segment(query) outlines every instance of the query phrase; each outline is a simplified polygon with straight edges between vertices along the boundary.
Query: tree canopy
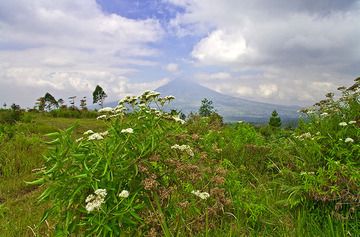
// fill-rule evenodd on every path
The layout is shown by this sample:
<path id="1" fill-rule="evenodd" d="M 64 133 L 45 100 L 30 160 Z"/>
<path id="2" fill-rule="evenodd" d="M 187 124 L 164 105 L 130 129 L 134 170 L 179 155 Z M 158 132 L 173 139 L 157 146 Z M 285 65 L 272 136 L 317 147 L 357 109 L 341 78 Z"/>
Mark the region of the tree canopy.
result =
<path id="1" fill-rule="evenodd" d="M 102 108 L 103 106 L 104 101 L 107 96 L 107 95 L 102 88 L 98 85 L 97 85 L 93 93 L 93 104 L 98 103 Z"/>
<path id="2" fill-rule="evenodd" d="M 207 99 L 208 98 L 204 98 L 201 102 L 201 105 L 199 109 L 199 115 L 203 117 L 207 117 L 211 115 L 214 111 L 215 112 L 213 105 L 213 102 L 212 101 Z"/>
<path id="3" fill-rule="evenodd" d="M 281 119 L 278 114 L 276 110 L 274 110 L 271 115 L 270 119 L 269 120 L 269 125 L 273 127 L 279 128 L 281 125 Z"/>

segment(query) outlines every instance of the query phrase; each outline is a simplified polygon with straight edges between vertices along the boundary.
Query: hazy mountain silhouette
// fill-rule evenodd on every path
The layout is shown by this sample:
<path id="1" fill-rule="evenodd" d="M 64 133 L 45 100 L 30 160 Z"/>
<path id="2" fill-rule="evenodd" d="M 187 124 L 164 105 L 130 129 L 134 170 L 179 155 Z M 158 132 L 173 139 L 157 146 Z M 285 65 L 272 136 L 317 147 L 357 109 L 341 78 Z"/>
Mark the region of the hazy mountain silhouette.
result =
<path id="1" fill-rule="evenodd" d="M 219 114 L 223 116 L 225 121 L 234 121 L 243 120 L 253 122 L 264 122 L 268 121 L 272 111 L 276 110 L 283 119 L 294 119 L 298 117 L 297 111 L 300 107 L 296 106 L 287 106 L 265 103 L 248 100 L 230 96 L 219 93 L 196 83 L 185 80 L 181 80 L 177 79 L 169 82 L 169 83 L 156 89 L 159 92 L 163 95 L 172 95 L 176 97 L 176 100 L 169 106 L 181 111 L 186 114 L 190 113 L 192 111 L 197 112 L 201 104 L 202 98 L 207 98 L 213 101 L 214 107 Z"/>
<path id="2" fill-rule="evenodd" d="M 161 93 L 161 96 L 172 95 L 176 98 L 172 103 L 165 108 L 170 109 L 175 109 L 180 111 L 187 115 L 191 112 L 197 112 L 201 104 L 201 99 L 206 98 L 212 100 L 214 107 L 219 114 L 224 117 L 224 121 L 231 122 L 242 120 L 250 122 L 256 122 L 260 123 L 267 122 L 273 110 L 277 110 L 280 116 L 284 120 L 295 119 L 299 116 L 296 111 L 300 108 L 297 106 L 288 106 L 264 103 L 243 99 L 222 94 L 205 87 L 193 82 L 186 80 L 177 79 L 171 81 L 165 85 L 158 88 L 154 91 Z M 118 103 L 108 103 L 107 106 L 116 106 Z"/>

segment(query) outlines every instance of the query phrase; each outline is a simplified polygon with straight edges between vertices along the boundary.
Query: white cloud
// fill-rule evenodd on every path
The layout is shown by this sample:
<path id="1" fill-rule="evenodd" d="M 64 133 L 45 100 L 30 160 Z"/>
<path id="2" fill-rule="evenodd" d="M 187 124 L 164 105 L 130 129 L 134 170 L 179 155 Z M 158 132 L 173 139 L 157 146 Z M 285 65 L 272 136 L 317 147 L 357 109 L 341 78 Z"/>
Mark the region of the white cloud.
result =
<path id="1" fill-rule="evenodd" d="M 234 0 L 213 1 L 205 0 L 168 0 L 172 3 L 184 9 L 183 13 L 179 13 L 171 20 L 170 25 L 178 36 L 193 35 L 201 38 L 194 46 L 190 55 L 195 61 L 198 68 L 207 70 L 209 66 L 220 67 L 222 71 L 229 71 L 233 73 L 232 78 L 227 80 L 227 85 L 219 85 L 214 82 L 206 81 L 209 87 L 233 95 L 252 94 L 252 99 L 265 100 L 270 102 L 295 103 L 311 103 L 322 98 L 326 92 L 336 90 L 337 86 L 351 84 L 353 79 L 358 76 L 358 65 L 360 65 L 360 33 L 360 0 L 338 1 L 323 0 L 319 1 L 292 1 L 246 0 L 242 1 Z M 253 71 L 262 71 L 261 75 L 247 77 L 242 74 L 244 70 Z M 312 83 L 325 82 L 327 86 L 317 87 Z M 294 85 L 295 80 L 301 81 Z M 246 89 L 235 90 L 242 87 Z"/>
<path id="2" fill-rule="evenodd" d="M 128 79 L 130 74 L 136 72 L 135 66 L 153 66 L 158 65 L 150 58 L 159 55 L 158 49 L 149 46 L 149 43 L 157 42 L 162 39 L 164 32 L 158 20 L 154 19 L 135 20 L 126 18 L 119 15 L 104 13 L 94 0 L 83 0 L 75 1 L 69 0 L 53 1 L 49 2 L 40 0 L 29 1 L 23 0 L 5 0 L 0 2 L 0 62 L 6 62 L 1 64 L 0 85 L 14 84 L 17 88 L 28 87 L 28 95 L 17 96 L 4 92 L 4 86 L 0 86 L 0 94 L 8 96 L 1 98 L 10 101 L 15 101 L 24 105 L 31 105 L 35 93 L 38 98 L 46 90 L 54 90 L 59 94 L 91 92 L 97 84 L 107 87 L 109 92 L 109 99 L 118 99 L 117 92 L 131 93 L 128 84 L 132 83 Z"/>
<path id="3" fill-rule="evenodd" d="M 191 55 L 202 63 L 209 64 L 228 63 L 240 60 L 241 57 L 247 54 L 249 50 L 248 50 L 245 39 L 239 34 L 228 34 L 221 30 L 217 30 L 212 32 L 206 37 L 202 39 L 199 43 L 195 45 Z"/>
<path id="4" fill-rule="evenodd" d="M 175 73 L 179 72 L 180 68 L 179 70 L 179 65 L 175 63 L 171 63 L 167 64 L 165 68 L 168 72 Z"/>

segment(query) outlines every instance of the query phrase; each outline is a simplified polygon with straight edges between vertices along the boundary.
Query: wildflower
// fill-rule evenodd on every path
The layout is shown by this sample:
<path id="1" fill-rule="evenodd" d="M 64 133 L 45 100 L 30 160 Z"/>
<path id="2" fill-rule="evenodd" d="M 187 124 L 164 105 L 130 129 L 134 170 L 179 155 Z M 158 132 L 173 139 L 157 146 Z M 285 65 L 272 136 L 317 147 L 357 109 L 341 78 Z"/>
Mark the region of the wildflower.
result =
<path id="1" fill-rule="evenodd" d="M 352 121 L 354 120 L 350 121 L 349 120 L 348 124 L 356 124 L 356 121 Z"/>
<path id="2" fill-rule="evenodd" d="M 106 119 L 107 116 L 105 115 L 101 115 L 96 118 L 98 120 Z"/>
<path id="3" fill-rule="evenodd" d="M 89 212 L 100 209 L 100 206 L 105 202 L 105 198 L 107 194 L 107 193 L 106 189 L 99 189 L 95 190 L 94 194 L 89 194 L 85 200 L 86 206 L 86 210 Z"/>
<path id="4" fill-rule="evenodd" d="M 81 137 L 75 140 L 77 141 L 75 142 L 79 142 L 83 140 L 85 138 Z"/>
<path id="5" fill-rule="evenodd" d="M 99 133 L 95 133 L 91 135 L 88 137 L 89 142 L 91 140 L 102 140 L 103 139 L 103 135 L 102 137 Z"/>
<path id="6" fill-rule="evenodd" d="M 125 190 L 122 190 L 120 194 L 118 196 L 122 198 L 127 198 L 129 195 L 129 191 Z"/>
<path id="7" fill-rule="evenodd" d="M 305 140 L 303 139 L 311 138 L 311 136 L 312 136 L 310 132 L 306 132 L 308 133 L 304 133 L 298 136 L 294 136 L 300 140 Z"/>
<path id="8" fill-rule="evenodd" d="M 95 133 L 91 130 L 87 130 L 87 131 L 82 134 L 84 135 L 88 135 L 93 134 Z"/>
<path id="9" fill-rule="evenodd" d="M 106 136 L 110 133 L 107 131 L 100 133 L 101 136 Z"/>
<path id="10" fill-rule="evenodd" d="M 127 129 L 123 129 L 122 128 L 121 133 L 133 133 L 133 129 L 132 128 L 128 128 Z"/>
<path id="11" fill-rule="evenodd" d="M 245 122 L 241 120 L 237 122 L 240 124 Z"/>
<path id="12" fill-rule="evenodd" d="M 329 115 L 327 114 L 329 113 L 325 112 L 319 115 L 322 117 L 325 117 Z"/>
<path id="13" fill-rule="evenodd" d="M 189 145 L 180 145 L 176 144 L 172 146 L 171 145 L 171 149 L 177 149 L 181 151 L 184 151 L 188 153 L 188 155 L 193 156 L 194 156 L 194 154 L 192 150 Z"/>
<path id="14" fill-rule="evenodd" d="M 341 122 L 340 121 L 339 126 L 347 126 L 347 123 L 345 122 Z"/>
<path id="15" fill-rule="evenodd" d="M 204 200 L 210 197 L 210 194 L 206 192 L 201 192 L 198 190 L 194 191 L 191 192 L 191 193 L 199 197 Z"/>
<path id="16" fill-rule="evenodd" d="M 348 138 L 345 139 L 345 143 L 352 143 L 355 141 L 353 139 L 348 137 Z"/>
<path id="17" fill-rule="evenodd" d="M 101 109 L 98 111 L 99 113 L 106 112 L 104 113 L 108 112 L 112 112 L 113 110 L 114 109 L 110 107 L 106 107 Z"/>
<path id="18" fill-rule="evenodd" d="M 181 122 L 179 123 L 183 124 L 186 122 L 184 120 L 180 119 L 178 115 L 177 116 L 173 116 L 172 119 L 177 122 Z"/>
<path id="19" fill-rule="evenodd" d="M 164 97 L 165 100 L 170 100 L 168 101 L 175 99 L 175 97 L 171 95 L 167 96 Z"/>

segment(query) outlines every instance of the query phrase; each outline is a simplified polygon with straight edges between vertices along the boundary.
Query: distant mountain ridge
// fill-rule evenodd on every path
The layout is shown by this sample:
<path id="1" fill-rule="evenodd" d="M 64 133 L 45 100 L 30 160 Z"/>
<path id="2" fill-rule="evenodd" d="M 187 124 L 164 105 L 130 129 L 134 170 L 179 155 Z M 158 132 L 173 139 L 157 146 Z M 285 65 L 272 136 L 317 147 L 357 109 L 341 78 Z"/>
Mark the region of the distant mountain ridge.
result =
<path id="1" fill-rule="evenodd" d="M 163 96 L 170 95 L 174 95 L 176 99 L 167 106 L 166 109 L 175 109 L 180 111 L 187 115 L 191 112 L 197 112 L 201 104 L 202 99 L 206 98 L 212 101 L 216 112 L 223 116 L 225 122 L 233 122 L 241 120 L 257 123 L 262 123 L 267 122 L 273 110 L 277 110 L 280 116 L 284 120 L 293 120 L 299 117 L 297 111 L 300 107 L 298 106 L 286 106 L 253 101 L 230 96 L 228 95 L 222 94 L 193 82 L 185 80 L 176 79 L 154 90 L 158 92 Z M 116 106 L 117 102 L 106 103 L 106 106 Z"/>

